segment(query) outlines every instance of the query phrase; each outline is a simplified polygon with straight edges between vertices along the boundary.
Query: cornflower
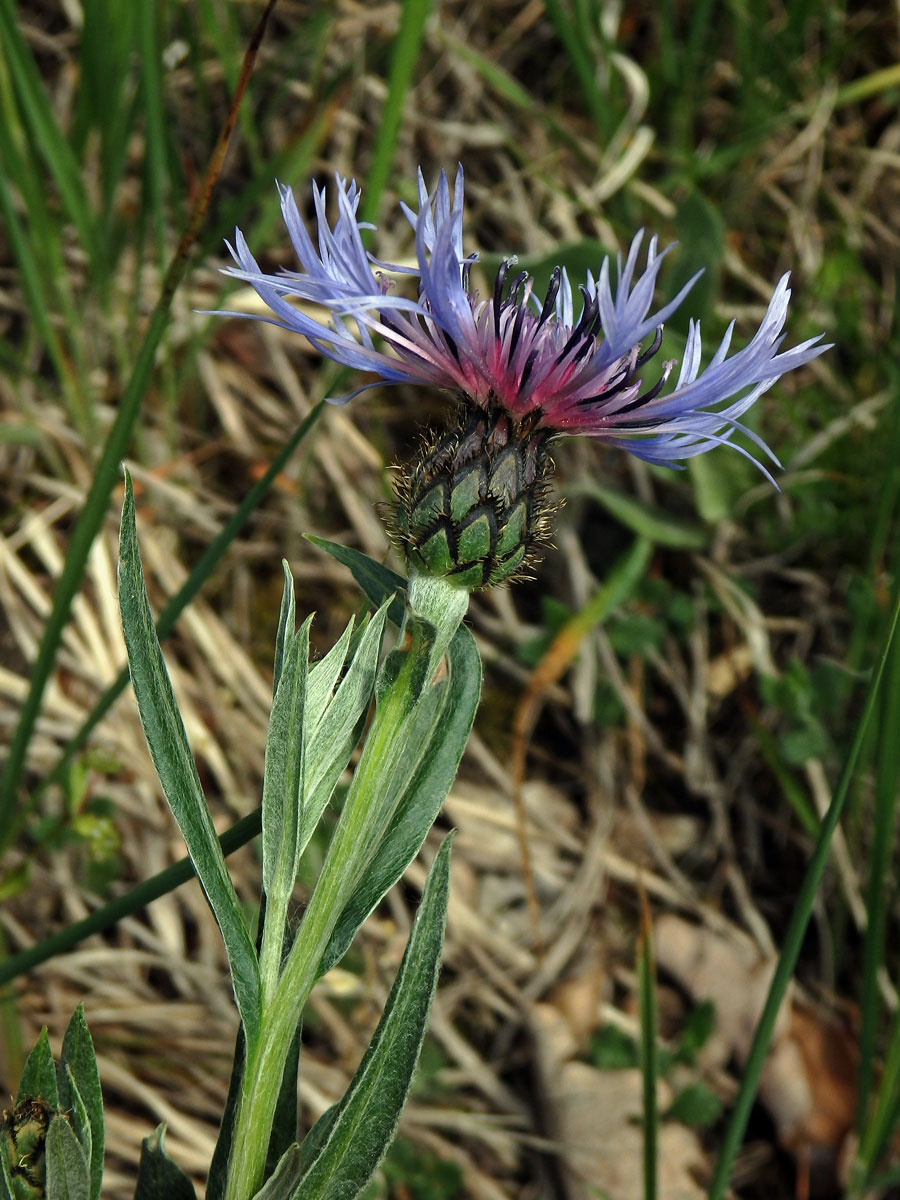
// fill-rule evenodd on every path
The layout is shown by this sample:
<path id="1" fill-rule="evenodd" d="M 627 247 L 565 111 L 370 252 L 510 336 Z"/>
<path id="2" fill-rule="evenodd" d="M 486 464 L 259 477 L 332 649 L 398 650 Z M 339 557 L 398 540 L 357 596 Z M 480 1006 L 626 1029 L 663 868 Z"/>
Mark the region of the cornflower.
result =
<path id="1" fill-rule="evenodd" d="M 370 387 L 402 382 L 448 391 L 458 402 L 455 427 L 424 445 L 417 461 L 401 476 L 392 532 L 414 566 L 447 576 L 467 587 L 482 587 L 516 575 L 547 539 L 553 507 L 548 495 L 552 465 L 546 444 L 559 435 L 581 434 L 629 452 L 652 464 L 672 466 L 723 443 L 746 455 L 774 483 L 763 461 L 730 438 L 737 430 L 777 466 L 773 451 L 739 419 L 782 374 L 805 364 L 829 348 L 818 335 L 787 351 L 780 351 L 790 295 L 788 272 L 778 281 L 758 331 L 744 348 L 728 356 L 735 322 L 730 324 L 706 368 L 701 370 L 700 321 L 691 320 L 684 354 L 674 387 L 666 388 L 677 362 L 664 361 L 655 380 L 644 387 L 644 371 L 661 346 L 663 326 L 691 290 L 699 272 L 666 305 L 650 312 L 660 267 L 671 246 L 659 253 L 656 236 L 649 240 L 643 272 L 637 269 L 644 233 L 636 234 L 612 284 L 609 258 L 582 284 L 579 315 L 565 268 L 555 267 L 543 301 L 534 295 L 532 279 L 509 258 L 500 265 L 491 295 L 483 299 L 469 284 L 474 256 L 463 252 L 463 169 L 459 166 L 452 194 L 444 171 L 432 195 L 418 173 L 418 211 L 401 206 L 415 231 L 416 268 L 380 262 L 362 246 L 358 186 L 337 178 L 338 218 L 332 229 L 327 219 L 325 189 L 312 186 L 319 246 L 313 244 L 289 188 L 278 184 L 283 216 L 302 271 L 261 272 L 239 228 L 229 249 L 237 265 L 224 272 L 251 285 L 273 314 L 254 317 L 302 334 L 325 358 L 377 377 L 331 402 L 342 403 Z M 417 278 L 416 299 L 395 293 L 393 275 Z M 294 306 L 292 299 L 320 306 L 328 316 L 321 321 Z"/>

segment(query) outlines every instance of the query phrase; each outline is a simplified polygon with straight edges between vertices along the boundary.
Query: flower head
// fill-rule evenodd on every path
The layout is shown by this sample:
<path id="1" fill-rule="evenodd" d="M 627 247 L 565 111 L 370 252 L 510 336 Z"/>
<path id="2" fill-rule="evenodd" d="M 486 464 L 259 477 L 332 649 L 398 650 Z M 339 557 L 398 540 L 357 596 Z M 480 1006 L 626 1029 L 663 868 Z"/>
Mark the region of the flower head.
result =
<path id="1" fill-rule="evenodd" d="M 225 272 L 252 285 L 271 311 L 272 317 L 257 317 L 303 334 L 323 355 L 339 363 L 378 376 L 336 403 L 378 384 L 404 382 L 429 385 L 453 392 L 467 406 L 503 410 L 512 420 L 549 434 L 581 434 L 627 450 L 648 462 L 672 466 L 744 432 L 764 455 L 778 462 L 763 441 L 741 424 L 740 418 L 781 375 L 828 350 L 820 336 L 780 352 L 790 293 L 787 273 L 777 284 L 762 322 L 749 344 L 729 357 L 733 323 L 702 372 L 700 325 L 691 320 L 683 360 L 673 386 L 668 386 L 676 362 L 665 362 L 645 387 L 644 374 L 661 343 L 662 326 L 683 301 L 697 276 L 658 310 L 651 311 L 656 281 L 667 249 L 659 253 L 655 236 L 649 240 L 643 271 L 638 269 L 643 233 L 635 235 L 624 263 L 618 259 L 614 285 L 608 258 L 582 286 L 578 314 L 566 269 L 555 268 L 544 299 L 534 296 L 532 280 L 509 259 L 500 266 L 491 296 L 483 298 L 469 288 L 472 257 L 462 253 L 463 173 L 460 166 L 452 193 L 444 172 L 432 196 L 418 173 L 418 212 L 402 206 L 415 231 L 417 268 L 380 263 L 363 246 L 357 214 L 360 194 L 355 184 L 337 179 L 339 215 L 332 229 L 325 214 L 325 189 L 313 188 L 319 245 L 313 244 L 289 189 L 278 184 L 283 215 L 302 270 L 262 273 L 239 229 L 230 250 L 237 265 Z M 390 275 L 411 275 L 419 280 L 416 299 L 396 294 Z M 320 320 L 298 309 L 292 299 L 320 306 L 327 315 Z"/>
<path id="2" fill-rule="evenodd" d="M 562 434 L 583 434 L 629 451 L 650 463 L 671 465 L 730 440 L 741 429 L 762 453 L 778 462 L 763 441 L 741 424 L 740 417 L 782 374 L 827 350 L 819 337 L 780 353 L 790 293 L 787 274 L 777 284 L 760 328 L 745 348 L 728 357 L 733 324 L 702 372 L 699 322 L 691 321 L 683 361 L 673 387 L 667 386 L 676 362 L 665 362 L 645 386 L 643 373 L 661 345 L 663 324 L 683 301 L 695 279 L 658 310 L 650 311 L 664 254 L 651 237 L 642 272 L 638 264 L 644 234 L 638 232 L 612 283 L 609 259 L 582 286 L 578 315 L 566 270 L 555 268 L 543 301 L 533 294 L 533 281 L 509 259 L 500 266 L 491 295 L 483 299 L 469 287 L 473 257 L 462 252 L 463 172 L 460 166 L 452 193 L 444 172 L 432 196 L 418 173 L 418 212 L 402 206 L 415 231 L 416 268 L 382 263 L 364 250 L 357 213 L 360 195 L 356 185 L 337 179 L 339 215 L 332 229 L 325 215 L 325 189 L 313 188 L 319 244 L 313 244 L 289 189 L 279 185 L 282 211 L 301 269 L 270 275 L 261 271 L 239 229 L 230 250 L 236 265 L 225 272 L 252 285 L 272 314 L 255 317 L 303 334 L 320 353 L 336 362 L 376 376 L 336 403 L 380 383 L 409 382 L 447 390 L 459 401 L 455 424 L 425 443 L 413 464 L 400 475 L 390 529 L 413 571 L 437 575 L 470 590 L 514 579 L 534 563 L 548 539 L 555 505 L 551 499 L 549 441 Z M 399 295 L 391 276 L 412 276 L 418 283 L 416 297 Z M 740 445 L 735 446 L 772 479 L 764 465 Z M 309 304 L 324 310 L 321 318 L 308 314 Z"/>

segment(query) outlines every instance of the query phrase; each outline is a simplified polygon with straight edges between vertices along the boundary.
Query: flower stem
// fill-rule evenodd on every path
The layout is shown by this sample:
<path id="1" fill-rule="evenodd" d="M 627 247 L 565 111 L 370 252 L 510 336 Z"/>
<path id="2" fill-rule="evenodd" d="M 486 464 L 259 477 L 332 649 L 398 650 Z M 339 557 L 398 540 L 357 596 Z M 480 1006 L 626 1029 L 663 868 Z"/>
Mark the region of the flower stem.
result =
<path id="1" fill-rule="evenodd" d="M 380 697 L 376 713 L 319 878 L 288 958 L 273 990 L 264 986 L 263 1009 L 258 1035 L 248 1052 L 234 1129 L 225 1200 L 249 1200 L 261 1186 L 281 1080 L 288 1052 L 332 932 L 381 841 L 403 793 L 416 758 L 407 753 L 419 703 L 429 689 L 415 686 L 422 674 L 422 656 L 428 656 L 427 670 L 433 671 L 434 638 L 425 637 L 422 625 L 413 621 L 400 669 Z M 443 624 L 452 623 L 454 632 L 465 611 L 457 601 L 449 604 Z M 449 641 L 445 629 L 438 628 L 438 638 L 444 649 Z M 274 946 L 283 921 L 268 941 L 264 938 L 264 946 Z M 274 951 L 264 956 L 270 968 Z M 267 912 L 267 923 L 275 915 Z"/>

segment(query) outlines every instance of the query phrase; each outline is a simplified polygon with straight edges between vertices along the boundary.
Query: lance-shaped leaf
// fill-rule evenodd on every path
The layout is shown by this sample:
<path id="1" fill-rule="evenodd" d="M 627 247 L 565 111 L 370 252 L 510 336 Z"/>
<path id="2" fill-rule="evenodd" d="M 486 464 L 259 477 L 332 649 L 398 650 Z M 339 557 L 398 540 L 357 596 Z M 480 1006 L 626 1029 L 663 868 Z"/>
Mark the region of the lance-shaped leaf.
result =
<path id="1" fill-rule="evenodd" d="M 182 1169 L 167 1155 L 165 1148 L 165 1124 L 160 1124 L 152 1134 L 143 1139 L 134 1200 L 196 1200 L 196 1193 L 192 1182 Z"/>
<path id="2" fill-rule="evenodd" d="M 259 1026 L 260 986 L 258 963 L 250 935 L 233 886 L 202 789 L 158 641 L 146 593 L 137 540 L 133 490 L 130 477 L 126 471 L 119 555 L 119 603 L 132 681 L 148 745 L 167 800 L 182 833 L 187 849 L 223 936 L 230 967 L 237 1004 L 251 1043 L 255 1041 Z"/>
<path id="3" fill-rule="evenodd" d="M 319 974 L 324 974 L 342 957 L 369 914 L 401 876 L 418 852 L 436 818 L 452 784 L 473 723 L 479 700 L 481 684 L 481 664 L 474 638 L 464 626 L 454 636 L 448 655 L 449 683 L 446 695 L 433 723 L 417 770 L 405 792 L 389 825 L 349 902 L 342 912 L 320 963 Z"/>
<path id="4" fill-rule="evenodd" d="M 439 971 L 449 887 L 450 835 L 443 841 L 431 869 L 403 959 L 381 1019 L 361 1063 L 343 1099 L 320 1118 L 303 1143 L 302 1150 L 305 1172 L 291 1200 L 352 1200 L 363 1190 L 392 1141 L 418 1059 Z"/>
<path id="5" fill-rule="evenodd" d="M 391 599 L 388 617 L 396 627 L 402 626 L 405 614 L 404 595 L 407 588 L 407 579 L 360 552 L 316 536 L 306 535 L 307 539 L 349 568 L 355 579 L 363 591 L 376 606 L 380 606 L 385 600 Z"/>
<path id="6" fill-rule="evenodd" d="M 89 1155 L 91 1190 L 91 1200 L 98 1200 L 102 1180 L 104 1145 L 104 1118 L 100 1082 L 92 1040 L 85 1019 L 83 1006 L 78 1004 L 65 1033 L 62 1047 L 59 1082 L 60 1106 L 63 1110 L 75 1107 L 75 1092 L 82 1102 L 90 1134 L 90 1150 Z"/>
<path id="7" fill-rule="evenodd" d="M 282 559 L 282 565 L 284 577 L 284 585 L 276 639 L 273 676 L 273 697 L 276 693 L 282 671 L 285 649 L 294 635 L 295 623 L 295 602 L 293 578 L 286 560 Z"/>
<path id="8" fill-rule="evenodd" d="M 304 782 L 299 841 L 299 853 L 303 851 L 334 791 L 335 786 L 346 767 L 358 738 L 360 721 L 370 702 L 375 682 L 379 654 L 388 606 L 383 605 L 368 622 L 344 676 L 330 700 L 326 700 L 318 723 L 305 726 L 304 741 Z"/>
<path id="9" fill-rule="evenodd" d="M 40 1099 L 52 1109 L 59 1110 L 59 1096 L 56 1067 L 53 1058 L 46 1026 L 42 1028 L 37 1042 L 27 1058 L 22 1072 L 19 1089 L 16 1098 L 17 1103 L 29 1097 Z"/>
<path id="10" fill-rule="evenodd" d="M 280 678 L 271 712 L 266 744 L 262 812 L 263 886 L 267 897 L 288 897 L 293 889 L 299 863 L 299 836 L 304 754 L 304 717 L 311 616 L 296 634 L 292 634 L 286 641 Z"/>
<path id="11" fill-rule="evenodd" d="M 47 1133 L 46 1146 L 46 1200 L 90 1200 L 90 1173 L 87 1159 L 75 1133 L 65 1116 L 57 1115 L 52 1119 Z"/>
<path id="12" fill-rule="evenodd" d="M 261 1189 L 254 1195 L 253 1200 L 290 1200 L 303 1173 L 301 1150 L 300 1145 L 296 1142 L 287 1148 Z"/>

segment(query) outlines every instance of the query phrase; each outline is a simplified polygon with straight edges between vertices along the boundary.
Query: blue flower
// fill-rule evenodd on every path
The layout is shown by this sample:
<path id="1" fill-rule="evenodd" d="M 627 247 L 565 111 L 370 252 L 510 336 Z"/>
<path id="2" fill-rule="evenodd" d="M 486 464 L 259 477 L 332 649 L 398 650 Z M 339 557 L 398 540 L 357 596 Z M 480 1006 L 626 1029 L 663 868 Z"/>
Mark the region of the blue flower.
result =
<path id="1" fill-rule="evenodd" d="M 566 269 L 556 267 L 543 302 L 533 294 L 533 281 L 509 259 L 499 267 L 492 295 L 484 299 L 470 289 L 471 256 L 463 254 L 463 172 L 460 166 L 452 193 L 445 172 L 432 195 L 418 175 L 418 211 L 402 206 L 415 232 L 417 268 L 381 263 L 363 247 L 357 215 L 360 193 L 356 185 L 337 178 L 338 219 L 332 229 L 325 214 L 325 188 L 312 187 L 318 237 L 315 245 L 301 218 L 290 189 L 278 184 L 282 212 L 301 270 L 262 273 L 239 229 L 229 249 L 237 265 L 224 272 L 252 285 L 273 315 L 257 318 L 303 334 L 325 358 L 377 377 L 334 401 L 340 403 L 380 383 L 412 383 L 445 389 L 465 405 L 506 412 L 513 420 L 550 435 L 581 434 L 626 450 L 650 463 L 672 466 L 724 442 L 748 456 L 771 479 L 761 461 L 730 440 L 735 430 L 744 433 L 764 456 L 778 462 L 761 438 L 743 425 L 740 418 L 781 375 L 807 363 L 829 348 L 821 335 L 781 352 L 790 294 L 788 273 L 777 283 L 761 325 L 747 346 L 728 357 L 734 322 L 702 371 L 700 322 L 691 320 L 681 368 L 670 387 L 675 361 L 664 362 L 654 382 L 644 388 L 643 371 L 660 347 L 663 324 L 681 304 L 698 276 L 689 281 L 670 302 L 651 312 L 658 273 L 669 248 L 659 253 L 655 236 L 649 240 L 643 271 L 637 268 L 644 234 L 635 235 L 624 263 L 618 258 L 614 286 L 608 258 L 582 286 L 578 316 Z M 416 298 L 397 294 L 392 276 L 412 276 L 418 283 Z M 324 309 L 320 320 L 296 308 L 295 299 Z"/>

